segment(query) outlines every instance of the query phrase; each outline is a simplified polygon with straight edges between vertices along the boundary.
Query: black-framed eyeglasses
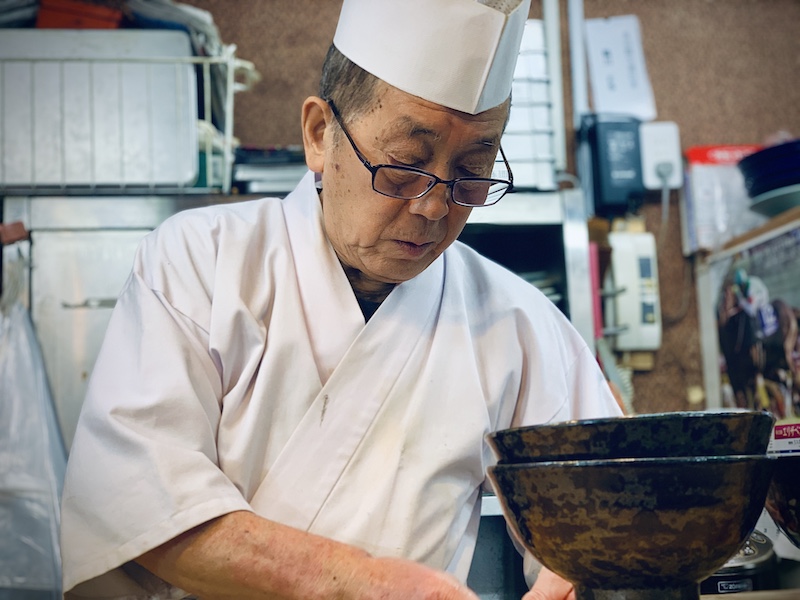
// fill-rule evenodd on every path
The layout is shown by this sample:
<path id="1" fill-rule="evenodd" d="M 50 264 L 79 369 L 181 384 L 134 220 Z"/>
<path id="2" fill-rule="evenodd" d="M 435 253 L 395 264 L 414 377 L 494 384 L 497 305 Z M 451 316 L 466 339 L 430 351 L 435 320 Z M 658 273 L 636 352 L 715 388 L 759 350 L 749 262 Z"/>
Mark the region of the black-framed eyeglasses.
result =
<path id="1" fill-rule="evenodd" d="M 369 170 L 372 176 L 372 186 L 375 191 L 383 195 L 394 198 L 408 200 L 421 198 L 438 184 L 443 184 L 448 187 L 451 200 L 456 204 L 468 207 L 490 206 L 498 202 L 513 186 L 513 177 L 509 164 L 501 146 L 499 151 L 508 174 L 508 180 L 502 179 L 471 177 L 462 177 L 449 180 L 444 180 L 433 174 L 415 167 L 384 164 L 372 165 L 359 149 L 344 125 L 343 120 L 333 101 L 327 100 L 333 114 L 361 163 Z"/>

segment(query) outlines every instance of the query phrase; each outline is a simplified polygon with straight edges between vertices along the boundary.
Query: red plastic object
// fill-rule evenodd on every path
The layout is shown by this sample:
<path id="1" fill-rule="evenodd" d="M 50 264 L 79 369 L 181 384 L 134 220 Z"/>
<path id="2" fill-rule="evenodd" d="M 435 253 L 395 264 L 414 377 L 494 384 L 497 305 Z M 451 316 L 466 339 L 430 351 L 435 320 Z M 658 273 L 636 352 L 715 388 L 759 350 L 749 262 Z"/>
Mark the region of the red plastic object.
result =
<path id="1" fill-rule="evenodd" d="M 5 245 L 28 239 L 29 235 L 22 222 L 17 221 L 5 224 L 0 223 L 0 245 Z"/>
<path id="2" fill-rule="evenodd" d="M 36 28 L 75 29 L 113 29 L 118 28 L 123 17 L 123 13 L 118 10 L 111 8 L 74 0 L 41 0 L 36 22 Z"/>

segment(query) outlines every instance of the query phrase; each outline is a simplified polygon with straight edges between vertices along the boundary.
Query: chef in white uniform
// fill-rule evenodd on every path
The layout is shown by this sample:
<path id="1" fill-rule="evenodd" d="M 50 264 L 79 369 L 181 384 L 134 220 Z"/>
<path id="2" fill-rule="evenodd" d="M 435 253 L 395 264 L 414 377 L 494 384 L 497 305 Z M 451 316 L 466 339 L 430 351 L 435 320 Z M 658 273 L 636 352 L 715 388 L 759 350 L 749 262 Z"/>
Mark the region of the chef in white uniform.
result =
<path id="1" fill-rule="evenodd" d="M 289 197 L 228 204 L 179 213 L 144 239 L 110 321 L 71 449 L 62 503 L 63 584 L 68 598 L 289 598 L 476 599 L 465 583 L 476 540 L 486 469 L 494 460 L 484 438 L 488 432 L 512 426 L 620 413 L 590 349 L 557 308 L 533 286 L 456 241 L 471 210 L 483 210 L 506 192 L 511 175 L 499 146 L 508 113 L 511 79 L 530 0 L 345 0 L 333 44 L 325 63 L 320 95 L 305 100 L 301 116 L 308 173 Z M 564 600 L 574 593 L 568 583 L 544 568 L 526 599 Z"/>

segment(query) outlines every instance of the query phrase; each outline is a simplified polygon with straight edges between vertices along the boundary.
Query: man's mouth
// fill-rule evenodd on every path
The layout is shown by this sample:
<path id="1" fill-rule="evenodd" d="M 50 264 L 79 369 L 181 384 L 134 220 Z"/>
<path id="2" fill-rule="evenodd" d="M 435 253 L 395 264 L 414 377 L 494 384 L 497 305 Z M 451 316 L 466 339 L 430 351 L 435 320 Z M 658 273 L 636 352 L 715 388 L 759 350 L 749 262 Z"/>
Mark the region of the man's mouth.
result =
<path id="1" fill-rule="evenodd" d="M 413 256 L 418 257 L 423 255 L 431 249 L 435 245 L 434 242 L 429 242 L 417 243 L 409 241 L 400 240 L 396 240 L 396 242 L 404 252 Z"/>

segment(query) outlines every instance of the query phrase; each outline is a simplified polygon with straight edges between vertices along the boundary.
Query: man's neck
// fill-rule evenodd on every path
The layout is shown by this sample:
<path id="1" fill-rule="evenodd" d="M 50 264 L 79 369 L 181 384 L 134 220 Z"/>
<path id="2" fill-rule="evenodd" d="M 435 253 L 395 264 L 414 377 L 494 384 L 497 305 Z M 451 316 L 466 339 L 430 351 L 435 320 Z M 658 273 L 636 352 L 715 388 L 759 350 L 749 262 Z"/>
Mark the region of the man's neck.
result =
<path id="1" fill-rule="evenodd" d="M 356 269 L 343 264 L 344 271 L 357 298 L 375 303 L 380 303 L 387 297 L 396 284 L 375 281 L 367 278 L 366 278 L 362 272 Z"/>

